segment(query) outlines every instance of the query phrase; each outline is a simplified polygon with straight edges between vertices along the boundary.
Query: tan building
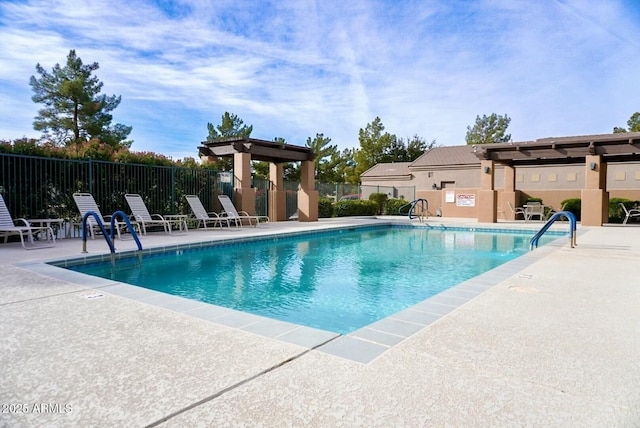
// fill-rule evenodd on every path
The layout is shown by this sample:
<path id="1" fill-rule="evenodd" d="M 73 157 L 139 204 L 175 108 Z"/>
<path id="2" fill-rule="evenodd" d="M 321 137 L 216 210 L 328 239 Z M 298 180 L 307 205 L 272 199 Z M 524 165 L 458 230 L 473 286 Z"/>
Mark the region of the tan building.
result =
<path id="1" fill-rule="evenodd" d="M 636 153 L 636 140 L 640 144 L 640 133 L 628 133 L 547 139 L 509 144 L 493 144 L 482 146 L 457 146 L 433 147 L 413 162 L 407 163 L 378 164 L 361 175 L 362 189 L 386 188 L 385 193 L 398 197 L 403 193 L 428 200 L 430 213 L 442 212 L 442 216 L 478 218 L 480 193 L 484 172 L 482 165 L 494 155 L 497 160 L 492 160 L 493 170 L 489 167 L 493 181 L 492 189 L 495 193 L 496 217 L 510 219 L 511 211 L 508 202 L 513 199 L 512 206 L 520 206 L 530 197 L 542 198 L 544 204 L 558 211 L 563 200 L 571 198 L 581 198 L 583 190 L 587 187 L 586 177 L 591 171 L 586 163 L 585 155 L 592 161 L 600 159 L 604 168 L 599 172 L 603 183 L 596 186 L 610 198 L 626 198 L 640 201 L 640 153 Z M 514 192 L 508 192 L 504 198 L 505 180 L 509 184 L 513 182 Z M 416 189 L 402 192 L 388 189 Z"/>

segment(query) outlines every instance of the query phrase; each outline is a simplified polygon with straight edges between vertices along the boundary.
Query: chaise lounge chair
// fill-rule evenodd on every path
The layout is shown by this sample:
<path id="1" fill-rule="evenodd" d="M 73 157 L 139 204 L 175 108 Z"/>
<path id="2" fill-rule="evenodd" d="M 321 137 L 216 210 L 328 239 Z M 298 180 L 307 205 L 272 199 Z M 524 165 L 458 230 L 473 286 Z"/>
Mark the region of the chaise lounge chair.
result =
<path id="1" fill-rule="evenodd" d="M 0 236 L 4 236 L 4 242 L 6 243 L 10 235 L 20 235 L 22 247 L 26 249 L 31 249 L 48 248 L 55 245 L 55 236 L 51 227 L 47 226 L 31 226 L 28 220 L 21 218 L 14 220 L 10 213 L 2 195 L 0 195 Z M 41 245 L 35 244 L 34 234 L 39 234 L 44 233 L 46 244 Z M 15 222 L 22 222 L 25 226 L 17 226 Z M 28 238 L 28 244 L 25 243 L 24 235 L 26 234 Z"/>
<path id="2" fill-rule="evenodd" d="M 225 221 L 227 223 L 227 227 L 231 227 L 228 218 L 223 218 L 219 216 L 214 212 L 208 213 L 204 207 L 198 196 L 194 195 L 185 195 L 185 197 L 190 206 L 191 209 L 198 223 L 203 225 L 205 230 L 207 229 L 207 224 L 212 222 L 214 226 L 218 223 L 221 227 Z"/>
<path id="3" fill-rule="evenodd" d="M 98 216 L 106 231 L 110 231 L 110 224 L 111 216 L 104 217 L 101 213 L 93 197 L 90 193 L 74 193 L 73 197 L 82 218 L 88 212 L 93 212 Z M 93 216 L 88 216 L 87 223 L 90 235 L 92 239 L 95 239 L 95 229 L 100 230 L 98 224 Z M 115 222 L 116 232 L 120 240 L 121 238 L 121 227 L 126 227 L 126 224 L 117 221 Z M 137 223 L 135 222 L 131 222 L 134 228 Z"/>
<path id="4" fill-rule="evenodd" d="M 224 211 L 221 215 L 222 218 L 227 218 L 232 221 L 234 221 L 237 225 L 242 226 L 244 220 L 248 221 L 249 225 L 257 226 L 261 219 L 269 222 L 269 216 L 253 216 L 249 215 L 246 211 L 242 211 L 238 212 L 235 207 L 233 203 L 229 197 L 225 195 L 219 195 L 218 198 L 222 206 Z"/>
<path id="5" fill-rule="evenodd" d="M 146 235 L 146 228 L 149 226 L 163 226 L 165 233 L 171 234 L 171 223 L 159 214 L 150 214 L 141 196 L 137 194 L 125 194 L 125 198 L 137 223 L 139 224 L 139 228 L 142 230 L 142 234 Z M 186 230 L 186 222 L 184 222 L 185 232 Z"/>
<path id="6" fill-rule="evenodd" d="M 625 213 L 625 220 L 624 218 L 623 224 L 627 224 L 628 220 L 635 217 L 640 217 L 640 209 L 633 208 L 631 209 L 627 209 L 627 207 L 622 203 L 620 203 L 620 205 L 624 211 Z"/>

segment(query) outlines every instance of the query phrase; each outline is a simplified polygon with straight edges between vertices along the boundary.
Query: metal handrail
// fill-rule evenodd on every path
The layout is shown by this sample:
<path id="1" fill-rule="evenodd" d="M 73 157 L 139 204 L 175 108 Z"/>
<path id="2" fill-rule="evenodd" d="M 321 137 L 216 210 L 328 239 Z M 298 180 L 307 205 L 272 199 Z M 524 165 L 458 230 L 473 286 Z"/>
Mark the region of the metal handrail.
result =
<path id="1" fill-rule="evenodd" d="M 409 207 L 409 211 L 405 214 L 408 215 L 410 219 L 419 218 L 422 222 L 422 216 L 414 216 L 413 212 L 414 212 L 415 208 L 418 203 L 421 203 L 422 212 L 428 211 L 428 200 L 420 198 L 412 201 L 402 206 L 397 210 L 400 215 L 406 215 L 402 212 L 404 208 Z M 424 209 L 426 204 L 426 210 Z"/>
<path id="2" fill-rule="evenodd" d="M 568 211 L 561 211 L 555 213 L 549 218 L 545 224 L 533 237 L 530 242 L 530 250 L 537 248 L 539 239 L 550 227 L 557 219 L 563 216 L 569 220 L 570 224 L 570 228 L 569 232 L 570 238 L 570 245 L 572 249 L 576 245 L 576 235 L 577 223 L 576 218 L 574 214 Z"/>
<path id="3" fill-rule="evenodd" d="M 115 254 L 114 238 L 116 217 L 119 216 L 123 219 L 137 245 L 139 251 L 142 251 L 142 246 L 136 233 L 131 223 L 125 213 L 121 211 L 117 211 L 112 215 L 110 223 L 110 232 L 108 235 L 99 215 L 93 211 L 87 211 L 82 218 L 82 231 L 81 235 L 83 243 L 82 249 L 82 253 L 87 253 L 87 220 L 89 216 L 92 216 L 95 220 L 103 235 L 109 247 L 112 254 Z"/>
<path id="4" fill-rule="evenodd" d="M 129 219 L 126 214 L 122 211 L 115 211 L 111 217 L 110 224 L 110 237 L 113 242 L 114 238 L 114 233 L 115 227 L 116 217 L 120 216 L 124 221 L 137 245 L 139 251 L 142 251 L 142 247 L 138 237 Z"/>
<path id="5" fill-rule="evenodd" d="M 115 253 L 115 248 L 111 238 L 108 235 L 100 217 L 96 212 L 92 211 L 88 211 L 83 215 L 82 222 L 81 238 L 83 242 L 82 249 L 82 253 L 87 253 L 87 220 L 90 215 L 96 220 L 97 224 L 101 231 L 110 249 L 111 253 Z"/>

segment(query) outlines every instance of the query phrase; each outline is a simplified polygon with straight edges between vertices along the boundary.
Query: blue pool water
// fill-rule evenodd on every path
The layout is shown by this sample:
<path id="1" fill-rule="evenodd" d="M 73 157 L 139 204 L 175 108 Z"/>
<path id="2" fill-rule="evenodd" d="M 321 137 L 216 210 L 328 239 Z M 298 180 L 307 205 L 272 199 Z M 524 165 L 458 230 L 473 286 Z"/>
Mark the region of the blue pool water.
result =
<path id="1" fill-rule="evenodd" d="M 175 295 L 276 319 L 345 334 L 413 305 L 455 285 L 498 266 L 527 252 L 532 233 L 494 233 L 463 230 L 438 230 L 423 228 L 378 227 L 374 228 L 337 231 L 311 235 L 253 241 L 246 243 L 219 245 L 196 250 L 188 250 L 145 256 L 140 264 L 137 258 L 117 262 L 115 267 L 108 262 L 75 266 L 70 269 Z M 540 245 L 555 239 L 558 235 L 542 237 Z"/>

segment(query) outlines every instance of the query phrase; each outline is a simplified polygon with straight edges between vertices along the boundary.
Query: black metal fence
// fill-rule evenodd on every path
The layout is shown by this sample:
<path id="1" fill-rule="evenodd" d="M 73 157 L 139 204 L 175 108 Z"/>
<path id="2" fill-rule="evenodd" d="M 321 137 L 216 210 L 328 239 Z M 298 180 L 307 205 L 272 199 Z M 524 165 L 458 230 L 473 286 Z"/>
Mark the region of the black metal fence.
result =
<path id="1" fill-rule="evenodd" d="M 223 193 L 231 195 L 231 186 L 219 183 L 217 171 L 197 168 L 189 168 L 154 166 L 89 160 L 76 160 L 47 158 L 8 154 L 0 154 L 0 190 L 14 218 L 74 218 L 79 215 L 72 196 L 76 192 L 92 193 L 104 216 L 119 210 L 129 211 L 124 196 L 128 193 L 141 194 L 151 213 L 174 214 L 185 214 L 190 212 L 183 195 L 194 194 L 199 196 L 206 208 L 212 211 L 219 211 L 217 195 Z"/>
<path id="2" fill-rule="evenodd" d="M 79 214 L 72 196 L 75 192 L 92 193 L 104 216 L 119 210 L 129 211 L 124 195 L 128 193 L 140 194 L 144 200 L 151 213 L 168 214 L 189 214 L 190 210 L 183 195 L 197 194 L 208 211 L 221 212 L 217 198 L 219 194 L 233 195 L 232 174 L 201 168 L 187 168 L 171 166 L 158 166 L 101 161 L 60 159 L 0 153 L 0 191 L 14 218 L 57 218 L 70 219 L 77 218 Z M 328 197 L 336 201 L 343 197 L 368 199 L 370 193 L 386 193 L 390 196 L 413 200 L 416 189 L 412 186 L 405 188 L 354 185 L 335 183 L 315 183 L 320 197 Z M 260 215 L 268 215 L 267 195 L 270 181 L 254 179 L 252 184 L 257 190 L 256 213 Z M 298 182 L 285 181 L 286 199 L 286 214 L 287 218 L 297 213 L 297 198 Z"/>

